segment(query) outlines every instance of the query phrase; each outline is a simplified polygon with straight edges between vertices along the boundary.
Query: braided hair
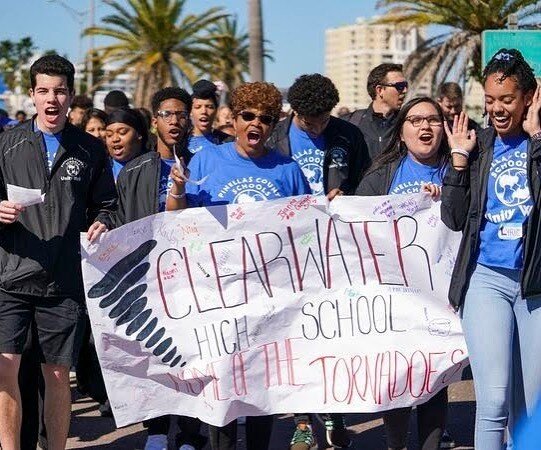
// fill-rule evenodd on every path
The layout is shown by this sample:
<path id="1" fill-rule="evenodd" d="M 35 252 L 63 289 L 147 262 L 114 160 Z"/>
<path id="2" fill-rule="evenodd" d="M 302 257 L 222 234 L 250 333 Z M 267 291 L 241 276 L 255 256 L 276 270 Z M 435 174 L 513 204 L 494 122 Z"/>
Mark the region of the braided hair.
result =
<path id="1" fill-rule="evenodd" d="M 509 77 L 513 77 L 516 81 L 521 91 L 525 93 L 535 90 L 537 86 L 536 79 L 532 67 L 525 60 L 521 52 L 516 49 L 508 49 L 502 48 L 495 53 L 486 66 L 483 72 L 483 85 L 486 81 L 488 76 L 496 73 L 501 74 L 501 81 Z"/>

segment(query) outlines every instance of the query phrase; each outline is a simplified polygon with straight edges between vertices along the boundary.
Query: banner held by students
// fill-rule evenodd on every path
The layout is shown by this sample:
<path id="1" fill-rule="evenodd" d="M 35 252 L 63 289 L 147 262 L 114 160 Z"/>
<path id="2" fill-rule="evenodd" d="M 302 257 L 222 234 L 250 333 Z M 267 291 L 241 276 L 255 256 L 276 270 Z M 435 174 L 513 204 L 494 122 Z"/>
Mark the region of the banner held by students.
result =
<path id="1" fill-rule="evenodd" d="M 97 245 L 82 239 L 82 265 L 89 314 L 111 404 L 118 427 L 166 414 L 189 415 L 215 425 L 223 425 L 240 416 L 295 412 L 372 412 L 422 403 L 446 385 L 459 379 L 468 357 L 458 316 L 447 304 L 447 292 L 460 236 L 446 228 L 440 220 L 439 205 L 423 194 L 364 198 L 343 196 L 328 204 L 325 199 L 310 196 L 157 214 L 104 234 Z"/>

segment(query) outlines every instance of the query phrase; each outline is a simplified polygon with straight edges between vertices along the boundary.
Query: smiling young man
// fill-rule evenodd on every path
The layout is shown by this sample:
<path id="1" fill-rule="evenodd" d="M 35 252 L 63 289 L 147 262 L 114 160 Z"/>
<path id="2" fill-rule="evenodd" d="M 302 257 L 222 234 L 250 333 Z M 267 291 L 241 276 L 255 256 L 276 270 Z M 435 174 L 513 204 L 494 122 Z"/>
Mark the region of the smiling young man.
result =
<path id="1" fill-rule="evenodd" d="M 44 415 L 49 450 L 65 449 L 70 420 L 71 402 L 69 370 L 76 360 L 82 334 L 84 314 L 84 297 L 80 260 L 80 232 L 87 231 L 87 238 L 92 241 L 113 225 L 113 215 L 116 204 L 116 193 L 110 167 L 102 143 L 90 135 L 67 123 L 67 112 L 73 95 L 74 67 L 69 61 L 57 55 L 48 55 L 37 60 L 30 68 L 31 94 L 37 113 L 33 119 L 0 136 L 0 424 L 0 442 L 3 450 L 20 449 L 21 403 L 17 380 L 23 347 L 32 322 L 36 324 L 38 350 L 41 356 L 42 370 L 45 382 Z M 7 184 L 36 189 L 45 194 L 43 203 L 25 207 L 7 200 Z"/>
<path id="2" fill-rule="evenodd" d="M 367 90 L 372 100 L 368 108 L 356 110 L 348 117 L 344 118 L 358 127 L 362 132 L 366 142 L 371 159 L 373 159 L 383 151 L 390 137 L 390 131 L 395 123 L 398 112 L 404 102 L 408 88 L 408 83 L 402 72 L 402 65 L 398 64 L 385 63 L 377 66 L 369 73 L 367 81 Z"/>

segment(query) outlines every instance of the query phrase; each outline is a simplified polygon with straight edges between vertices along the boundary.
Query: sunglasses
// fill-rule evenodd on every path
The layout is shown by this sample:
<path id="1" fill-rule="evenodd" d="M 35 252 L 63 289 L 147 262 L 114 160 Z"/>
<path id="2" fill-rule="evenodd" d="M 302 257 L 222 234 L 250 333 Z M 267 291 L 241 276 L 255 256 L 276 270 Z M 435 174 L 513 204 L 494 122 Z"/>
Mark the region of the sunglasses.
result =
<path id="1" fill-rule="evenodd" d="M 243 120 L 243 121 L 248 122 L 254 121 L 257 117 L 263 125 L 270 125 L 276 121 L 275 117 L 271 115 L 265 114 L 258 115 L 252 112 L 248 111 L 243 111 L 239 113 L 239 114 Z"/>
<path id="2" fill-rule="evenodd" d="M 382 83 L 380 84 L 381 86 L 392 87 L 396 88 L 398 92 L 402 92 L 406 89 L 408 88 L 408 82 L 406 81 L 400 81 L 402 82 L 390 83 Z"/>

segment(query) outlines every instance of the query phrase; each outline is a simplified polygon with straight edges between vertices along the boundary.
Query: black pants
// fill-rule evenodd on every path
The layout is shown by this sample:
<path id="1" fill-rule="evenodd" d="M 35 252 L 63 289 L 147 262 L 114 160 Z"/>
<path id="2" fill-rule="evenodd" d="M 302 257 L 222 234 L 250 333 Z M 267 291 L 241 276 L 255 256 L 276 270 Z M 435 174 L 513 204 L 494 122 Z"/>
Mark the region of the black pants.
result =
<path id="1" fill-rule="evenodd" d="M 200 450 L 205 446 L 207 439 L 200 434 L 201 422 L 199 419 L 185 416 L 172 416 L 177 418 L 178 424 L 181 431 L 176 440 L 175 445 L 177 448 L 185 444 L 193 446 L 196 450 Z M 159 434 L 168 435 L 169 431 L 171 416 L 167 415 L 143 421 L 143 425 L 147 428 L 148 435 L 155 435 Z"/>
<path id="2" fill-rule="evenodd" d="M 438 392 L 435 396 L 425 403 L 417 406 L 417 423 L 419 443 L 420 450 L 438 450 L 442 434 L 446 425 L 448 400 L 447 395 L 447 387 Z M 400 450 L 406 448 L 407 442 L 407 435 L 412 408 L 408 407 L 387 411 L 383 416 L 388 448 L 394 450 Z"/>
<path id="3" fill-rule="evenodd" d="M 272 431 L 274 416 L 255 416 L 246 418 L 246 450 L 268 450 L 270 443 L 270 439 Z M 237 421 L 235 420 L 222 427 L 218 427 L 209 425 L 209 433 L 211 446 L 212 450 L 235 450 L 237 441 Z"/>

